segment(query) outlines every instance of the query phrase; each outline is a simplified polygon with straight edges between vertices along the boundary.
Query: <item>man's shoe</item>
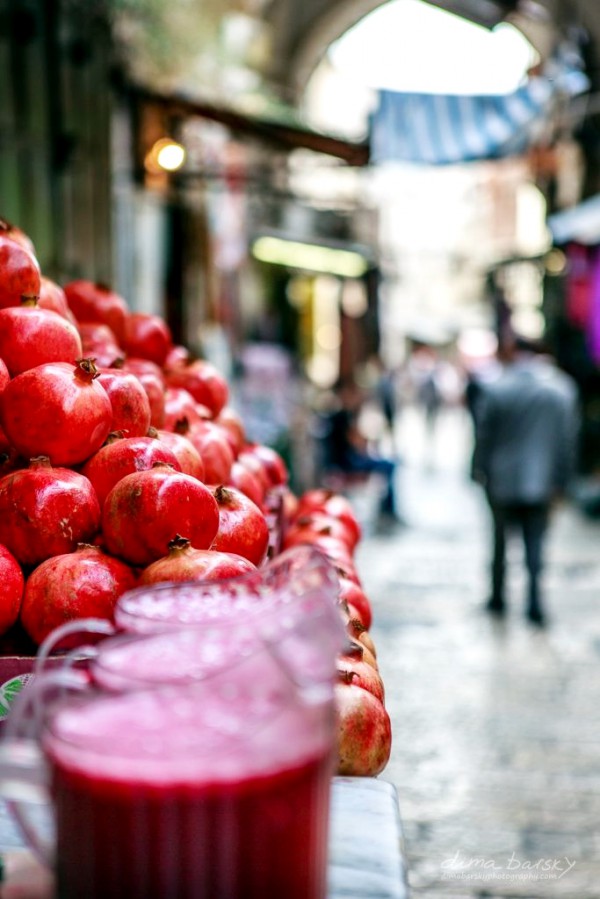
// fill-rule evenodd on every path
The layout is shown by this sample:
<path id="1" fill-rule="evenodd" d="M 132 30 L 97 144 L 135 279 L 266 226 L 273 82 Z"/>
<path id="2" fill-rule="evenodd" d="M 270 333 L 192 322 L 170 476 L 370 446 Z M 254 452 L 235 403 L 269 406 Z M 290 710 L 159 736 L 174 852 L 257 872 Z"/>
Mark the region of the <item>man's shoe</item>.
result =
<path id="1" fill-rule="evenodd" d="M 493 615 L 498 616 L 504 616 L 506 609 L 505 604 L 503 599 L 492 597 L 486 604 L 486 611 Z"/>
<path id="2" fill-rule="evenodd" d="M 529 622 L 539 627 L 544 627 L 547 623 L 546 617 L 541 610 L 537 607 L 530 607 L 527 611 L 526 616 Z"/>

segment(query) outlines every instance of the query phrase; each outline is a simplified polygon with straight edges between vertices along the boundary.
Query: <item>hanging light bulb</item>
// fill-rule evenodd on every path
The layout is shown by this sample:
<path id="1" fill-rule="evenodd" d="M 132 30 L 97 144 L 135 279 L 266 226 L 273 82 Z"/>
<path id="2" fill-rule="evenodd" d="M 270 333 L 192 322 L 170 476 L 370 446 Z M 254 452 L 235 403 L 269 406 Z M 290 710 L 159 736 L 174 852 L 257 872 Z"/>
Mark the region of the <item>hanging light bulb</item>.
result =
<path id="1" fill-rule="evenodd" d="M 156 141 L 147 155 L 145 161 L 145 166 L 148 171 L 155 172 L 160 170 L 168 172 L 174 172 L 180 169 L 186 158 L 186 150 L 181 144 L 171 138 L 165 137 Z"/>

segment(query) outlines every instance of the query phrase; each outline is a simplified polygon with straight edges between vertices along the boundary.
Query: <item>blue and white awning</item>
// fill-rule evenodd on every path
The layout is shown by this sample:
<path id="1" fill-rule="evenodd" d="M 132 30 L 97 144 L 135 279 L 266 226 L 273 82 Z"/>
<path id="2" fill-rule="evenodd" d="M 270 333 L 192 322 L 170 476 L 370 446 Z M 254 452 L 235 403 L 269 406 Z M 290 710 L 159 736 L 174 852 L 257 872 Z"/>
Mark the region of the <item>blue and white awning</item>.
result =
<path id="1" fill-rule="evenodd" d="M 403 161 L 438 165 L 484 159 L 493 159 L 521 152 L 529 145 L 533 129 L 547 116 L 554 93 L 552 84 L 545 78 L 535 78 L 512 94 L 500 96 L 485 95 L 481 96 L 437 95 L 380 91 L 378 107 L 371 120 L 371 158 L 372 162 Z"/>
<path id="2" fill-rule="evenodd" d="M 371 162 L 401 161 L 437 165 L 487 159 L 496 159 L 522 152 L 534 142 L 541 126 L 548 122 L 558 98 L 573 97 L 589 90 L 589 81 L 583 70 L 583 64 L 576 49 L 567 41 L 546 64 L 543 75 L 531 77 L 525 85 L 508 95 L 443 95 L 379 91 L 379 103 L 370 120 Z"/>

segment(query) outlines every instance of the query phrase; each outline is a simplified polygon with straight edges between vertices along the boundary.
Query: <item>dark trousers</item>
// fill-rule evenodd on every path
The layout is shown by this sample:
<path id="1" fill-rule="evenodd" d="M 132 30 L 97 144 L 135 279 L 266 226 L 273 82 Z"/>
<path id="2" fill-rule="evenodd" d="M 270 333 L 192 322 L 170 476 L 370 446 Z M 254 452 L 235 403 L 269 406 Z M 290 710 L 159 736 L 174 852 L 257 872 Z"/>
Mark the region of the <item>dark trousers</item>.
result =
<path id="1" fill-rule="evenodd" d="M 388 458 L 369 455 L 353 450 L 347 455 L 347 470 L 359 473 L 368 473 L 375 472 L 382 475 L 385 485 L 385 490 L 381 502 L 381 512 L 387 514 L 396 514 L 395 482 L 396 462 Z"/>
<path id="2" fill-rule="evenodd" d="M 548 523 L 549 511 L 549 503 L 531 503 L 499 504 L 490 499 L 490 505 L 493 521 L 492 595 L 491 600 L 498 605 L 504 602 L 506 544 L 509 533 L 513 530 L 518 530 L 523 540 L 526 566 L 528 574 L 528 589 L 527 600 L 529 609 L 540 610 L 541 602 L 539 582 L 543 564 L 543 546 Z"/>

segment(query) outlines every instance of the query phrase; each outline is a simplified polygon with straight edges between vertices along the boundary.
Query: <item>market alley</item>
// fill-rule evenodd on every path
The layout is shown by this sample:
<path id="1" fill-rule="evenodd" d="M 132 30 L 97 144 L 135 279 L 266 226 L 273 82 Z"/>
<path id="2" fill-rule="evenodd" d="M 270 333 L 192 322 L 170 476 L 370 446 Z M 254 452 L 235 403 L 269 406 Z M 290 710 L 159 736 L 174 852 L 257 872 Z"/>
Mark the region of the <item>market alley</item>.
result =
<path id="1" fill-rule="evenodd" d="M 417 413 L 409 409 L 403 418 L 401 440 L 404 461 L 399 484 L 407 526 L 389 535 L 368 535 L 361 545 L 359 563 L 366 590 L 374 602 L 374 634 L 395 734 L 392 758 L 382 777 L 397 785 L 403 822 L 412 894 L 416 899 L 499 897 L 591 899 L 600 895 L 600 839 L 596 827 L 600 812 L 600 713 L 598 709 L 600 626 L 597 607 L 600 590 L 599 523 L 585 518 L 569 504 L 558 510 L 549 539 L 545 584 L 550 625 L 542 632 L 526 622 L 523 613 L 523 576 L 518 545 L 509 560 L 510 611 L 505 621 L 492 621 L 483 610 L 487 587 L 487 519 L 484 498 L 467 476 L 471 428 L 462 409 L 446 413 L 438 423 L 433 443 L 428 442 Z"/>

